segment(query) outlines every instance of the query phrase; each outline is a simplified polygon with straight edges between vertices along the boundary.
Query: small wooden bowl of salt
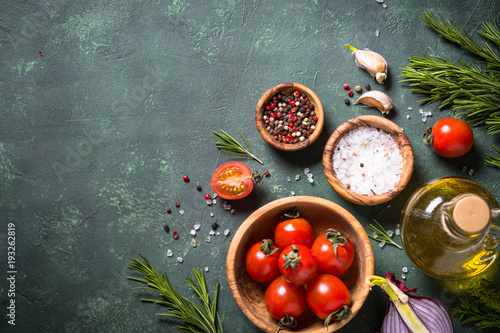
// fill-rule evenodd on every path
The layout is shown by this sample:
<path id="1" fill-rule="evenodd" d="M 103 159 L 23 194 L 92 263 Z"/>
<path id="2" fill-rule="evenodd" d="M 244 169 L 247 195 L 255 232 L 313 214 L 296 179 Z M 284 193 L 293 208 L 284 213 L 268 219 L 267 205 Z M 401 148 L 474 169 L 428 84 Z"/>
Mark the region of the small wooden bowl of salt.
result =
<path id="1" fill-rule="evenodd" d="M 408 183 L 413 171 L 414 158 L 412 146 L 408 138 L 401 128 L 391 121 L 380 116 L 367 115 L 353 118 L 340 125 L 329 138 L 323 154 L 323 162 L 324 172 L 328 181 L 335 191 L 348 201 L 358 204 L 371 206 L 381 204 L 390 200 L 400 193 Z"/>

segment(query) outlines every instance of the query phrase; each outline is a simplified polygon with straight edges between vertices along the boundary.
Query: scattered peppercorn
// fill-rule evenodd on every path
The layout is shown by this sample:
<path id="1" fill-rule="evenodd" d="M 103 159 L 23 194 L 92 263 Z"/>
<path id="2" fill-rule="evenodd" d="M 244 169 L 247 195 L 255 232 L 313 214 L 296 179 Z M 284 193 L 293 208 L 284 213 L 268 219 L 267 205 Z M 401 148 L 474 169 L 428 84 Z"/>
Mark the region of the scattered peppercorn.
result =
<path id="1" fill-rule="evenodd" d="M 180 207 L 180 203 L 179 202 L 175 202 L 175 206 L 178 207 Z"/>
<path id="2" fill-rule="evenodd" d="M 202 187 L 198 184 L 197 183 L 196 188 L 199 192 L 200 191 L 202 190 Z"/>
<path id="3" fill-rule="evenodd" d="M 216 230 L 218 226 L 217 222 L 219 221 L 217 220 L 216 220 L 212 223 L 211 228 L 214 230 Z"/>
<path id="4" fill-rule="evenodd" d="M 343 87 L 344 89 L 348 90 L 350 88 L 348 84 L 344 84 Z"/>
<path id="5" fill-rule="evenodd" d="M 350 90 L 347 92 L 348 96 L 352 97 L 353 95 L 353 94 L 352 90 Z"/>
<path id="6" fill-rule="evenodd" d="M 164 225 L 164 227 L 163 227 L 166 233 L 167 232 L 168 234 L 169 230 L 169 226 L 168 225 Z"/>
<path id="7" fill-rule="evenodd" d="M 368 90 L 372 89 L 371 88 L 370 84 L 366 83 L 365 86 L 366 89 Z"/>
<path id="8" fill-rule="evenodd" d="M 174 239 L 178 239 L 179 237 L 179 235 L 177 231 L 174 231 L 173 233 L 173 237 Z"/>
<path id="9" fill-rule="evenodd" d="M 350 100 L 347 98 L 345 98 L 344 101 L 346 105 L 349 105 L 350 104 Z"/>
<path id="10" fill-rule="evenodd" d="M 183 178 L 183 179 L 185 182 L 189 182 L 189 178 L 188 175 L 184 175 Z"/>
<path id="11" fill-rule="evenodd" d="M 362 89 L 360 85 L 356 85 L 355 88 L 354 88 L 357 93 L 361 93 L 362 91 Z"/>
<path id="12" fill-rule="evenodd" d="M 270 175 L 270 173 L 267 169 L 264 173 L 265 178 L 266 177 L 269 177 Z"/>
<path id="13" fill-rule="evenodd" d="M 211 199 L 211 195 L 208 193 L 207 194 L 206 193 L 204 197 L 206 200 L 210 200 Z"/>
<path id="14" fill-rule="evenodd" d="M 171 208 L 167 208 L 166 212 L 167 210 L 167 213 L 171 213 Z"/>

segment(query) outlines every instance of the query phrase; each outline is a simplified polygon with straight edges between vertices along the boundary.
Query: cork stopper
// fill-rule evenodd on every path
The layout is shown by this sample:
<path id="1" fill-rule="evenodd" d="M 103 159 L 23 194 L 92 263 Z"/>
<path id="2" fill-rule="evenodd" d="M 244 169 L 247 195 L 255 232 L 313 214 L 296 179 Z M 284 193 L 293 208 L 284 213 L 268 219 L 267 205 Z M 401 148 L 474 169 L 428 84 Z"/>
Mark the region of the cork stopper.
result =
<path id="1" fill-rule="evenodd" d="M 484 199 L 477 195 L 473 194 L 466 194 L 458 200 L 453 210 L 453 219 L 458 230 L 466 235 L 473 235 L 482 232 L 489 224 L 491 217 L 491 213 L 489 205 Z"/>

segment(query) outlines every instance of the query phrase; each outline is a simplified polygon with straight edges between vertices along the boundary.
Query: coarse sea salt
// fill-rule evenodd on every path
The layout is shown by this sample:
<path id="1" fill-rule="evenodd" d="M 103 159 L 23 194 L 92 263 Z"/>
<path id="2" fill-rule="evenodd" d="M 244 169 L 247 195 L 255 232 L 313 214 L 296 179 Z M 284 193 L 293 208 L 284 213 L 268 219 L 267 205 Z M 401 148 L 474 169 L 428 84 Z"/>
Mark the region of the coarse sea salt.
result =
<path id="1" fill-rule="evenodd" d="M 362 126 L 350 131 L 339 140 L 335 149 L 333 156 L 333 167 L 339 181 L 349 190 L 359 194 L 371 195 L 382 194 L 390 191 L 399 180 L 403 163 L 401 154 L 397 145 L 391 135 L 384 131 L 371 127 Z"/>

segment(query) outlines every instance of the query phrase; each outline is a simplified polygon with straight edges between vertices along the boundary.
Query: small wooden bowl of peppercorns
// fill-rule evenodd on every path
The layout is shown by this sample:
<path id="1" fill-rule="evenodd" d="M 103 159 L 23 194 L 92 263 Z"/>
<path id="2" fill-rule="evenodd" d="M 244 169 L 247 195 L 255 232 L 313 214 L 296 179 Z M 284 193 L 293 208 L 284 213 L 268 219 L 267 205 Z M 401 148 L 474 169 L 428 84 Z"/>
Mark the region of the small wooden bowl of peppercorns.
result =
<path id="1" fill-rule="evenodd" d="M 262 95 L 257 104 L 255 118 L 257 127 L 259 132 L 265 141 L 278 150 L 287 151 L 295 151 L 303 149 L 312 144 L 320 136 L 324 123 L 324 110 L 321 102 L 317 95 L 309 88 L 301 84 L 292 82 L 287 82 L 276 85 L 269 89 Z"/>

